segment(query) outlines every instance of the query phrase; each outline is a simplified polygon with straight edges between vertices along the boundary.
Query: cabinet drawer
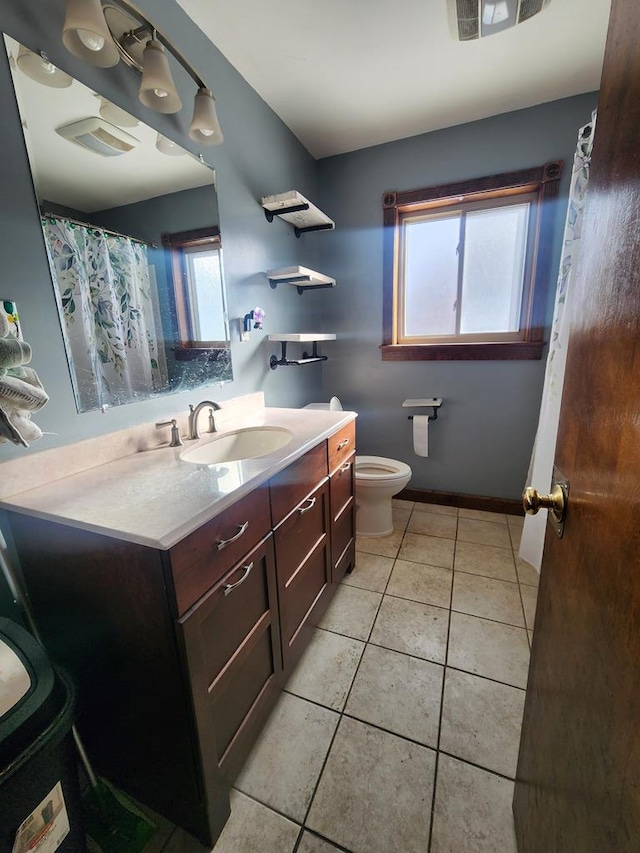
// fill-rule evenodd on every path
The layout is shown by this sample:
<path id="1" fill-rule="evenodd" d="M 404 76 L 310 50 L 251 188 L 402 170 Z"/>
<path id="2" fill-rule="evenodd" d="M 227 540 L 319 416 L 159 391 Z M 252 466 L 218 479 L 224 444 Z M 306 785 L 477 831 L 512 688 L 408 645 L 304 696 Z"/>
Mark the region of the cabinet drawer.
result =
<path id="1" fill-rule="evenodd" d="M 257 734 L 261 723 L 276 695 L 281 671 L 281 652 L 279 626 L 277 618 L 275 575 L 272 538 L 269 537 L 223 577 L 218 584 L 177 622 L 185 649 L 202 758 L 206 774 L 212 777 L 218 766 L 226 773 L 239 769 Z"/>
<path id="2" fill-rule="evenodd" d="M 355 546 L 355 539 L 352 539 L 350 543 L 339 559 L 334 565 L 332 571 L 332 581 L 334 585 L 339 584 L 344 576 L 355 568 L 356 555 Z"/>
<path id="3" fill-rule="evenodd" d="M 270 532 L 269 494 L 267 488 L 259 488 L 228 508 L 171 549 L 170 556 L 178 614 L 182 614 L 216 583 L 224 573 L 247 553 Z"/>
<path id="4" fill-rule="evenodd" d="M 318 546 L 326 542 L 329 525 L 328 490 L 326 483 L 299 504 L 279 526 L 274 533 L 274 539 L 276 555 L 276 570 L 279 587 L 286 588 L 299 567 Z"/>
<path id="5" fill-rule="evenodd" d="M 332 561 L 334 566 L 338 563 L 348 545 L 350 544 L 354 536 L 354 500 L 352 497 L 332 526 Z"/>
<path id="6" fill-rule="evenodd" d="M 342 428 L 328 439 L 329 472 L 332 473 L 355 451 L 355 420 Z"/>
<path id="7" fill-rule="evenodd" d="M 276 475 L 270 482 L 271 508 L 273 527 L 277 526 L 299 503 L 307 495 L 327 476 L 327 452 L 326 441 L 311 450 L 298 460 Z"/>
<path id="8" fill-rule="evenodd" d="M 355 454 L 353 454 L 331 475 L 330 482 L 331 515 L 334 520 L 341 514 L 344 508 L 354 494 Z"/>

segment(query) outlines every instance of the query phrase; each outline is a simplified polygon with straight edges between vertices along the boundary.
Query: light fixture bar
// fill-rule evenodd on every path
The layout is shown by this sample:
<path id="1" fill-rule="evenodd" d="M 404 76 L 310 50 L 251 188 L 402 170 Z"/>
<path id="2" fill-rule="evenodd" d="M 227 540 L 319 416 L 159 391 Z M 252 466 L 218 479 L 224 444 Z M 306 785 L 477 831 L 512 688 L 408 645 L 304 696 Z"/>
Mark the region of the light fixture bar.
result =
<path id="1" fill-rule="evenodd" d="M 207 87 L 202 78 L 180 51 L 157 29 L 156 25 L 144 16 L 132 5 L 125 0 L 110 0 L 105 5 L 105 11 L 112 7 L 121 9 L 139 23 L 137 27 L 118 36 L 114 34 L 107 16 L 107 22 L 115 43 L 122 57 L 127 63 L 142 73 L 143 68 L 141 63 L 127 49 L 127 40 L 132 40 L 143 47 L 146 42 L 153 37 L 156 41 L 160 42 L 196 83 L 199 89 Z M 148 36 L 145 41 L 144 36 Z"/>

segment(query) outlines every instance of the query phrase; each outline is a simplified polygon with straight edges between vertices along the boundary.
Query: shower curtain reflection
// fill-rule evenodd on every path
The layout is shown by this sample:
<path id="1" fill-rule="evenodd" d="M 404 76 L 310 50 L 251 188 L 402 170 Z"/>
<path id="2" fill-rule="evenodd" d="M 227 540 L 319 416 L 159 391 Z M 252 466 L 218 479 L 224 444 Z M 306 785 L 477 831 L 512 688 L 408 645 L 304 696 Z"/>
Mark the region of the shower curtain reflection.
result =
<path id="1" fill-rule="evenodd" d="M 167 373 L 153 268 L 148 265 L 146 245 L 137 240 L 57 216 L 44 216 L 42 224 L 68 355 L 78 411 L 83 412 L 148 398 L 150 391 L 160 391 L 167 386 Z"/>

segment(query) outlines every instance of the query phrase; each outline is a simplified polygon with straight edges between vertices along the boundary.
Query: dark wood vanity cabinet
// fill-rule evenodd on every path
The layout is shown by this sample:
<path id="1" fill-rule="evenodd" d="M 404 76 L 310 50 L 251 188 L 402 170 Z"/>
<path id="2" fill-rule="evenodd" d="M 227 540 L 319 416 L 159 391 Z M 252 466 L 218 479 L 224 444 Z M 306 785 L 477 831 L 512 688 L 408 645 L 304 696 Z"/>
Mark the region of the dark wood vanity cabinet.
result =
<path id="1" fill-rule="evenodd" d="M 18 513 L 9 513 L 12 532 L 40 631 L 53 659 L 70 670 L 78 687 L 78 725 L 99 773 L 206 844 L 213 845 L 229 815 L 229 787 L 242 766 L 284 683 L 328 604 L 337 583 L 354 564 L 353 513 L 354 425 L 350 424 L 166 551 L 162 551 Z"/>

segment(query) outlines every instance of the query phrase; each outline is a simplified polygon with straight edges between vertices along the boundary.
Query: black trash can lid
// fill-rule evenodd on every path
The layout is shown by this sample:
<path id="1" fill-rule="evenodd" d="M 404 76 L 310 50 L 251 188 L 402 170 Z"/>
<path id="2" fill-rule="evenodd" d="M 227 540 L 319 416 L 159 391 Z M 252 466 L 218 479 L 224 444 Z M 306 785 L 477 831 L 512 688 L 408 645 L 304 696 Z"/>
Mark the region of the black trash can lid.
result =
<path id="1" fill-rule="evenodd" d="M 0 770 L 13 761 L 34 740 L 59 712 L 64 702 L 64 690 L 46 654 L 38 642 L 24 628 L 9 620 L 0 617 Z"/>

